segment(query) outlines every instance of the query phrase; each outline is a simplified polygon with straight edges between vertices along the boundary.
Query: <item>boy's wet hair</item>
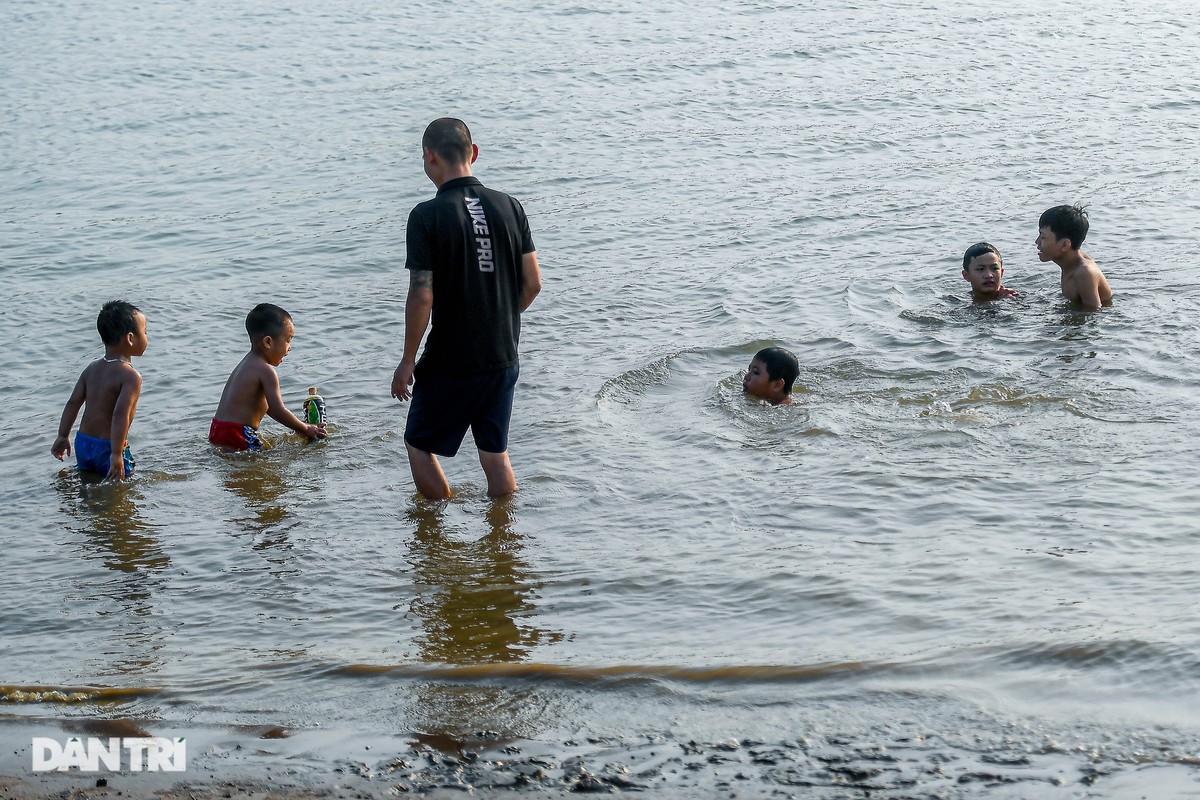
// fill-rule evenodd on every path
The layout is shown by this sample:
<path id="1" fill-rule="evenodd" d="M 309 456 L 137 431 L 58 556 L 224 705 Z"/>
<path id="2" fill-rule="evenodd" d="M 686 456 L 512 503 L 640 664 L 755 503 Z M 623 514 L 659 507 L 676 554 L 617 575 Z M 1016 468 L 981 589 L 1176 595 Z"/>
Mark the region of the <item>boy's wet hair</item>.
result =
<path id="1" fill-rule="evenodd" d="M 1045 210 L 1039 219 L 1039 228 L 1048 227 L 1057 239 L 1069 238 L 1073 249 L 1078 250 L 1084 241 L 1089 229 L 1088 215 L 1085 209 L 1078 205 L 1061 205 Z"/>
<path id="2" fill-rule="evenodd" d="M 432 150 L 445 161 L 456 164 L 469 163 L 472 155 L 472 139 L 469 129 L 462 120 L 447 117 L 435 120 L 427 126 L 422 139 L 422 147 Z"/>
<path id="3" fill-rule="evenodd" d="M 141 312 L 137 307 L 123 300 L 113 300 L 104 304 L 97 318 L 97 329 L 102 340 L 105 345 L 113 345 L 119 342 L 127 333 L 137 333 L 137 326 L 135 314 Z"/>
<path id="4" fill-rule="evenodd" d="M 252 344 L 260 341 L 265 336 L 279 337 L 283 334 L 285 322 L 291 319 L 290 313 L 276 305 L 268 303 L 261 303 L 251 310 L 246 318 L 245 325 Z"/>
<path id="5" fill-rule="evenodd" d="M 963 258 L 963 270 L 968 270 L 971 262 L 975 257 L 991 252 L 995 254 L 1000 262 L 1001 269 L 1003 266 L 1003 260 L 999 250 L 994 246 L 987 242 L 979 242 L 969 247 L 966 251 Z"/>
<path id="6" fill-rule="evenodd" d="M 799 376 L 799 367 L 797 357 L 790 351 L 780 347 L 771 347 L 760 350 L 753 358 L 760 361 L 765 365 L 769 381 L 781 379 L 785 380 L 784 393 L 791 393 L 794 381 Z"/>

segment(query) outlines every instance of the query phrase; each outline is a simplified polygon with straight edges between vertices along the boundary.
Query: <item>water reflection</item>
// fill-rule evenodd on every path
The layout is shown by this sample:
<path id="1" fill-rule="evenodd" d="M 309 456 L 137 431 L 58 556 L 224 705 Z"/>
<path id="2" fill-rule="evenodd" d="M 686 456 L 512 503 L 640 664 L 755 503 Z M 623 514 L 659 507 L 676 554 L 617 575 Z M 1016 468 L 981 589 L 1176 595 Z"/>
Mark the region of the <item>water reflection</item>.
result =
<path id="1" fill-rule="evenodd" d="M 87 550 L 102 557 L 105 568 L 140 576 L 165 569 L 171 562 L 156 538 L 159 526 L 148 523 L 141 516 L 139 505 L 145 501 L 137 482 L 104 483 L 97 474 L 64 472 L 55 485 L 62 499 L 62 510 L 80 523 L 79 528 L 87 537 Z M 134 596 L 144 595 L 139 589 Z"/>
<path id="2" fill-rule="evenodd" d="M 530 616 L 535 608 L 529 599 L 535 589 L 528 565 L 521 559 L 522 539 L 516 530 L 511 498 L 493 502 L 487 513 L 488 532 L 476 541 L 460 541 L 443 530 L 442 517 L 435 509 L 423 508 L 413 511 L 417 526 L 411 547 L 417 593 L 411 604 L 412 611 L 422 622 L 426 633 L 417 639 L 423 661 L 451 664 L 479 664 L 521 661 L 545 634 L 532 626 L 519 624 L 518 620 Z"/>
<path id="3" fill-rule="evenodd" d="M 270 556 L 270 551 L 291 550 L 288 532 L 297 522 L 293 513 L 282 500 L 291 487 L 285 465 L 279 458 L 265 457 L 234 460 L 224 477 L 224 484 L 231 493 L 245 501 L 249 516 L 240 516 L 230 520 L 239 528 L 256 535 L 254 549 L 261 552 L 269 560 L 279 564 L 280 555 Z"/>
<path id="4" fill-rule="evenodd" d="M 93 674 L 111 673 L 139 674 L 161 668 L 162 629 L 155 616 L 154 595 L 165 587 L 163 573 L 172 563 L 158 539 L 160 527 L 143 519 L 140 507 L 146 502 L 139 482 L 103 483 L 99 476 L 65 470 L 56 483 L 63 511 L 74 523 L 67 528 L 83 534 L 82 549 L 85 557 L 98 558 L 106 569 L 116 573 L 107 577 L 83 573 L 78 579 L 76 588 L 86 592 L 88 604 L 96 608 L 95 614 L 106 618 L 102 630 L 111 643 L 93 649 L 101 658 L 100 662 L 86 669 Z M 107 607 L 108 602 L 118 605 L 119 614 Z"/>
<path id="5" fill-rule="evenodd" d="M 1078 309 L 1065 304 L 1056 309 L 1051 321 L 1052 327 L 1051 337 L 1072 348 L 1083 348 L 1073 352 L 1061 353 L 1054 357 L 1059 362 L 1070 363 L 1083 359 L 1095 359 L 1098 351 L 1089 348 L 1096 344 L 1096 340 L 1101 336 L 1102 330 L 1099 326 L 1100 313 Z"/>
<path id="6" fill-rule="evenodd" d="M 415 594 L 409 606 L 413 615 L 422 622 L 423 632 L 415 639 L 423 662 L 453 665 L 484 665 L 525 661 L 536 646 L 561 641 L 562 633 L 540 629 L 531 623 L 535 615 L 536 578 L 521 556 L 523 542 L 517 528 L 512 497 L 493 501 L 486 512 L 486 533 L 474 541 L 458 537 L 446 520 L 444 504 L 421 504 L 409 511 L 409 519 L 416 524 L 410 556 Z M 480 685 L 429 684 L 418 685 L 410 717 L 422 743 L 453 754 L 481 730 L 503 738 L 531 735 L 545 709 L 533 689 Z"/>
<path id="7" fill-rule="evenodd" d="M 276 449 L 266 453 L 230 457 L 224 470 L 223 482 L 227 490 L 245 503 L 245 509 L 237 511 L 229 520 L 236 536 L 249 538 L 251 550 L 266 562 L 265 575 L 244 585 L 244 590 L 256 594 L 263 605 L 276 609 L 272 614 L 257 617 L 267 625 L 271 620 L 304 618 L 300 606 L 305 589 L 296 579 L 302 575 L 295 556 L 292 531 L 311 521 L 296 504 L 304 493 L 316 491 L 311 478 L 304 474 L 296 456 L 287 450 Z M 239 571 L 252 572 L 255 568 L 244 562 L 239 562 Z"/>

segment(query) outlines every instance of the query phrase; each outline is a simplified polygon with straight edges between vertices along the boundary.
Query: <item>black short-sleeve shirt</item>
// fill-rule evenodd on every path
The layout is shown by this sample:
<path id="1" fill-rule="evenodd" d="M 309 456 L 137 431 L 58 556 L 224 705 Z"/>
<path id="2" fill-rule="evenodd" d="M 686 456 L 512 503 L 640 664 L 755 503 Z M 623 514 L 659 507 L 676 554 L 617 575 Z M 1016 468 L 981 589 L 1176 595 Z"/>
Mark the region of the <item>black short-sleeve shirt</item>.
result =
<path id="1" fill-rule="evenodd" d="M 522 255 L 536 251 L 522 204 L 504 193 L 484 187 L 478 179 L 470 176 L 449 180 L 440 187 L 435 198 L 417 205 L 408 216 L 406 244 L 406 269 L 432 271 L 433 303 L 431 329 L 418 367 L 443 371 L 480 371 L 506 368 L 516 363 L 520 328 L 519 302 L 522 285 Z"/>

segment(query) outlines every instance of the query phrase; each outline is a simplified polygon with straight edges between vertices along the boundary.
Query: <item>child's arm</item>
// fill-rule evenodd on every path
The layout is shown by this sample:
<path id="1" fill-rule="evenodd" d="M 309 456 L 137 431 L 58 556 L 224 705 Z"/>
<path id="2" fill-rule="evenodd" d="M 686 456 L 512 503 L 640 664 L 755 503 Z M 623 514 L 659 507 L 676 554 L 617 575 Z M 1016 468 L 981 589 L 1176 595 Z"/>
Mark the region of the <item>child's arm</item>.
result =
<path id="1" fill-rule="evenodd" d="M 263 387 L 267 403 L 267 413 L 272 418 L 310 440 L 318 438 L 324 438 L 328 435 L 323 428 L 302 421 L 287 409 L 282 398 L 280 386 L 277 374 L 274 369 L 268 368 L 263 379 Z"/>
<path id="2" fill-rule="evenodd" d="M 140 374 L 130 367 L 131 377 L 122 381 L 120 393 L 114 406 L 110 434 L 111 447 L 110 466 L 105 480 L 122 481 L 125 477 L 123 453 L 129 430 L 136 411 L 136 405 L 139 398 L 142 380 Z"/>
<path id="3" fill-rule="evenodd" d="M 1100 274 L 1098 269 L 1082 270 L 1080 275 L 1076 279 L 1076 286 L 1079 296 L 1078 303 L 1087 310 L 1092 311 L 1100 309 L 1102 305 L 1099 292 Z"/>
<path id="4" fill-rule="evenodd" d="M 64 459 L 64 455 L 70 455 L 71 449 L 69 435 L 78 414 L 86 399 L 85 381 L 81 374 L 64 408 L 60 421 L 57 437 L 52 445 L 51 452 L 54 457 L 61 461 Z"/>

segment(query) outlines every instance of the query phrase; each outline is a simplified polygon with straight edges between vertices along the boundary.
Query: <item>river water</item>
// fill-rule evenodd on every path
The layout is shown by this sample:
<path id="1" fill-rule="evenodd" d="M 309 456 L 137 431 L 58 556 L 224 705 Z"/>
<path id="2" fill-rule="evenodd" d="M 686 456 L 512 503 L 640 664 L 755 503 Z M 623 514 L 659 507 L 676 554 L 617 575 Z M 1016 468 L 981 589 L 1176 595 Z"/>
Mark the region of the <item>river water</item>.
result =
<path id="1" fill-rule="evenodd" d="M 0 535 L 0 714 L 7 739 L 0 775 L 29 775 L 28 737 L 116 726 L 194 737 L 191 777 L 283 772 L 306 784 L 353 779 L 363 792 L 440 786 L 639 789 L 683 796 L 924 797 L 1197 797 L 1200 780 L 1200 567 L 1196 558 L 1200 285 L 1192 262 L 1200 213 L 1200 11 L 1187 2 L 773 2 L 444 3 L 11 0 L 0 7 L 0 273 L 9 299 L 0 312 L 7 353 L 0 460 L 8 521 Z M 511 450 L 521 490 L 510 502 L 489 502 L 470 440 L 446 469 L 457 496 L 441 506 L 415 498 L 402 446 L 405 407 L 388 397 L 403 330 L 405 215 L 434 191 L 421 172 L 419 139 L 426 122 L 443 114 L 466 118 L 482 151 L 475 174 L 526 205 L 546 284 L 526 318 Z M 143 393 L 130 437 L 140 473 L 123 487 L 90 484 L 47 453 L 77 373 L 101 352 L 94 315 L 113 296 L 133 300 L 149 318 Z M 222 458 L 204 440 L 225 378 L 245 351 L 244 313 L 263 300 L 287 307 L 298 332 L 279 376 L 294 409 L 312 384 L 326 397 L 337 434 L 318 446 L 285 439 L 261 458 Z M 1063 305 L 1056 266 L 1039 263 L 1033 243 L 1043 208 L 1080 201 L 1091 209 L 1088 249 L 1114 286 L 1115 306 L 1089 315 Z M 793 349 L 802 364 L 793 406 L 774 408 L 743 398 L 739 381 L 754 351 L 772 343 Z M 982 238 L 999 246 L 1016 299 L 972 306 L 959 273 L 962 250 Z"/>

